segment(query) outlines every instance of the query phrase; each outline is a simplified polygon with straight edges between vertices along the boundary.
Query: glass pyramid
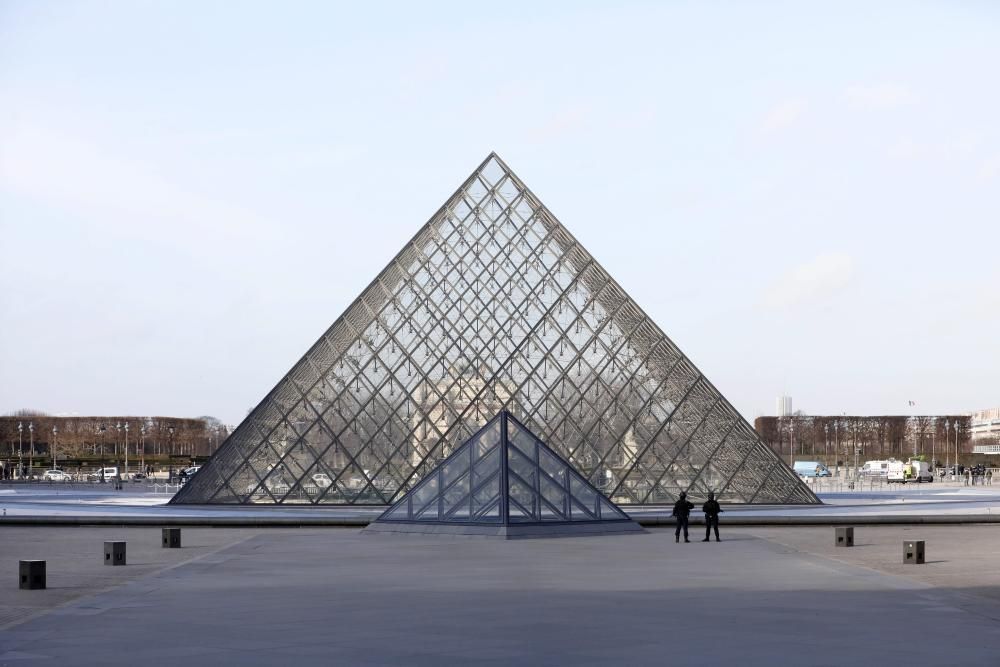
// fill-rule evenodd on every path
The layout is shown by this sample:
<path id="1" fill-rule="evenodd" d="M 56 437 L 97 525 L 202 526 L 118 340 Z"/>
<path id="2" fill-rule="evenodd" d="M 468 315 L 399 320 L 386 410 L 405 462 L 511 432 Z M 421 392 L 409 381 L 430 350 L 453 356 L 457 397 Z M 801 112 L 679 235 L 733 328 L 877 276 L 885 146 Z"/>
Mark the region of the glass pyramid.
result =
<path id="1" fill-rule="evenodd" d="M 643 530 L 591 485 L 565 461 L 507 412 L 503 410 L 419 482 L 414 488 L 369 526 L 370 532 L 445 532 L 513 536 L 636 531 Z M 459 530 L 445 531 L 440 526 L 451 526 Z"/>
<path id="2" fill-rule="evenodd" d="M 508 409 L 607 497 L 618 504 L 671 504 L 682 490 L 697 499 L 713 489 L 724 503 L 819 503 L 813 492 L 761 440 L 753 429 L 497 155 L 491 153 L 223 443 L 215 455 L 170 502 L 194 504 L 393 504 L 502 409 Z"/>

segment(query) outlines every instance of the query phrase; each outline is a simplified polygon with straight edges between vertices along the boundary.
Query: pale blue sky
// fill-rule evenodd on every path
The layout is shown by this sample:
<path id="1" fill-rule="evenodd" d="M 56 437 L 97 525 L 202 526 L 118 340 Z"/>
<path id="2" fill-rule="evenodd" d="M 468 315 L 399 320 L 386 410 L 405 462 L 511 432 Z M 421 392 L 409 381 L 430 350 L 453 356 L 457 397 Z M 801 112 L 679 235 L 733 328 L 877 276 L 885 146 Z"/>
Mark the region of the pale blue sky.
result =
<path id="1" fill-rule="evenodd" d="M 52 412 L 202 415 L 238 422 L 353 299 L 490 150 L 496 150 L 746 417 L 772 412 L 778 394 L 793 395 L 795 407 L 813 413 L 906 413 L 909 399 L 924 413 L 970 411 L 1000 404 L 1000 5 L 989 2 L 475 3 L 13 2 L 0 3 L 0 285 L 0 413 L 28 407 Z"/>

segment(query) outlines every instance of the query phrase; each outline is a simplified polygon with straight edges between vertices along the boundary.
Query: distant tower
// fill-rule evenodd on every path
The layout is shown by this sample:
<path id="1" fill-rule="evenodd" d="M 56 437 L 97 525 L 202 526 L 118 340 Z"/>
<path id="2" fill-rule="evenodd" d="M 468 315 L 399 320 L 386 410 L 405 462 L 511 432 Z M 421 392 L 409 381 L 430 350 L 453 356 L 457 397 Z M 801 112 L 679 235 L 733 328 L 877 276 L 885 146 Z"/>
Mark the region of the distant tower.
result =
<path id="1" fill-rule="evenodd" d="M 776 413 L 778 417 L 785 417 L 793 415 L 792 402 L 792 398 L 789 396 L 779 396 L 776 400 Z"/>

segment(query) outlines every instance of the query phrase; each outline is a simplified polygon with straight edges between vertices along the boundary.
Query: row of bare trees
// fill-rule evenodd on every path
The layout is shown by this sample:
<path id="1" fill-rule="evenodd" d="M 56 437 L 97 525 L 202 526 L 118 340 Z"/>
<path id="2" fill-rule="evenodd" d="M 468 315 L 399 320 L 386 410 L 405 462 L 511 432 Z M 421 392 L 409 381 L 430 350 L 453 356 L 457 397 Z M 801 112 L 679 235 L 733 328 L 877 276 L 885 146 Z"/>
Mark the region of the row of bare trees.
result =
<path id="1" fill-rule="evenodd" d="M 0 459 L 14 459 L 28 456 L 30 452 L 47 457 L 54 453 L 60 458 L 87 458 L 123 455 L 127 444 L 129 456 L 137 456 L 142 453 L 148 456 L 209 456 L 228 435 L 227 427 L 213 417 L 187 418 L 118 416 L 53 416 L 25 410 L 0 418 Z"/>
<path id="2" fill-rule="evenodd" d="M 860 460 L 910 457 L 915 453 L 942 461 L 947 457 L 954 458 L 957 446 L 960 453 L 971 452 L 969 437 L 971 418 L 963 415 L 917 416 L 821 416 L 794 415 L 786 417 L 759 416 L 755 421 L 756 430 L 775 452 L 782 455 L 816 459 L 831 464 L 837 461 L 853 460 L 856 450 Z"/>

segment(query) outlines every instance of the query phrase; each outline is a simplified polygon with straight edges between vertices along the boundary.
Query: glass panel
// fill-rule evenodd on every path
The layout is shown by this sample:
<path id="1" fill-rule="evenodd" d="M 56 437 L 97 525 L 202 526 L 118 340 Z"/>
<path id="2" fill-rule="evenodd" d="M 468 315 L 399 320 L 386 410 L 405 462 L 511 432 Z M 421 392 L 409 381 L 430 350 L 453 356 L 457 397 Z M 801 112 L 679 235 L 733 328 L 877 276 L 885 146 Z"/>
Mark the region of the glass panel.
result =
<path id="1" fill-rule="evenodd" d="M 510 510 L 512 521 L 515 516 L 520 519 L 530 519 L 538 516 L 538 505 L 534 490 L 512 477 L 509 481 L 509 496 Z"/>
<path id="2" fill-rule="evenodd" d="M 560 520 L 568 520 L 566 505 L 567 501 L 566 491 L 558 486 L 545 477 L 540 478 L 541 497 L 549 504 L 541 503 L 541 509 L 544 520 L 546 518 Z"/>
<path id="3" fill-rule="evenodd" d="M 409 514 L 408 501 L 407 502 L 403 502 L 386 514 L 384 518 L 394 520 L 404 520 L 409 518 Z"/>
<path id="4" fill-rule="evenodd" d="M 464 474 L 444 491 L 443 506 L 444 515 L 449 515 L 455 519 L 468 516 L 470 511 L 469 484 L 469 474 Z"/>

